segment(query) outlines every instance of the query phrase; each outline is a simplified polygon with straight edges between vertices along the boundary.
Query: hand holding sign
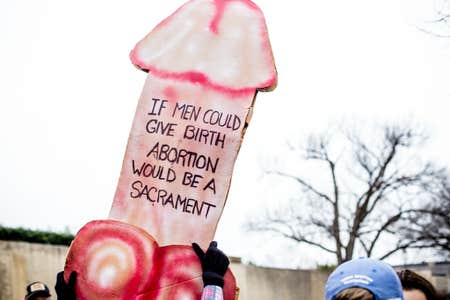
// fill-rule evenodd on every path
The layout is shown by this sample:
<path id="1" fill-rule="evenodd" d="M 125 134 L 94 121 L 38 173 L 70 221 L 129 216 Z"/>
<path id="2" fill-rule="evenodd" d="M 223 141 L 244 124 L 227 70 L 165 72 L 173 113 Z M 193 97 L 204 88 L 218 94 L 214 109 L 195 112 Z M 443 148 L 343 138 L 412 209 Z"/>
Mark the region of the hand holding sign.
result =
<path id="1" fill-rule="evenodd" d="M 196 242 L 192 244 L 193 248 L 201 263 L 203 272 L 202 276 L 203 280 L 204 286 L 210 285 L 214 285 L 218 286 L 223 287 L 224 283 L 224 276 L 228 268 L 230 262 L 228 258 L 222 251 L 217 248 L 217 242 L 212 241 L 207 249 L 206 254 Z"/>

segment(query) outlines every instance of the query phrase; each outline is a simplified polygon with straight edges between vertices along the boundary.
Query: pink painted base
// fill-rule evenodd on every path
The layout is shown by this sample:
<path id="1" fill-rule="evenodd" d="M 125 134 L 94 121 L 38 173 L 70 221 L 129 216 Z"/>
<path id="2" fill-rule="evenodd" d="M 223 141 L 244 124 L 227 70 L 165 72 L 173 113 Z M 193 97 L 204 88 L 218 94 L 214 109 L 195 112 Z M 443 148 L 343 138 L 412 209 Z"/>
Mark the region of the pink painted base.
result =
<path id="1" fill-rule="evenodd" d="M 76 271 L 78 275 L 76 289 L 77 299 L 86 300 L 156 300 L 182 299 L 191 300 L 197 300 L 201 298 L 203 285 L 201 277 L 202 271 L 199 260 L 191 246 L 175 245 L 160 247 L 151 236 L 141 229 L 125 223 L 109 220 L 88 222 L 78 233 L 70 248 L 64 271 L 66 282 L 72 271 Z M 234 300 L 236 292 L 236 280 L 229 269 L 225 275 L 224 300 Z"/>

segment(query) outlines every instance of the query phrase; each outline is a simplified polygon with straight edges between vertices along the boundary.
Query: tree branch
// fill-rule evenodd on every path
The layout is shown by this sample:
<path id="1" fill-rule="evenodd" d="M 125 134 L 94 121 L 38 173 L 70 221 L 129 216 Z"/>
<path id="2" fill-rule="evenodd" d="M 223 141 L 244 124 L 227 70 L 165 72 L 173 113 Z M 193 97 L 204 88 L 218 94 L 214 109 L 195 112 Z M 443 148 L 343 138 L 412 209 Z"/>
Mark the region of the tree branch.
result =
<path id="1" fill-rule="evenodd" d="M 282 220 L 272 220 L 264 224 L 259 224 L 255 227 L 250 229 L 253 230 L 271 232 L 278 234 L 284 237 L 298 242 L 302 242 L 319 248 L 329 253 L 336 254 L 336 251 L 303 236 L 294 229 L 291 225 L 286 222 Z M 271 225 L 270 223 L 278 224 L 282 226 L 286 226 L 290 232 L 289 234 L 284 231 Z"/>
<path id="2" fill-rule="evenodd" d="M 370 245 L 367 252 L 368 257 L 370 257 L 377 242 L 382 233 L 392 225 L 398 221 L 399 221 L 402 215 L 402 212 L 399 212 L 399 213 L 389 218 L 380 228 L 377 232 Z"/>
<path id="3" fill-rule="evenodd" d="M 316 189 L 313 186 L 302 179 L 296 176 L 292 175 L 279 171 L 267 171 L 267 173 L 271 174 L 275 174 L 284 177 L 292 179 L 296 181 L 302 186 L 319 197 L 323 199 L 332 204 L 334 204 L 330 197 L 329 196 L 325 194 L 320 192 Z"/>

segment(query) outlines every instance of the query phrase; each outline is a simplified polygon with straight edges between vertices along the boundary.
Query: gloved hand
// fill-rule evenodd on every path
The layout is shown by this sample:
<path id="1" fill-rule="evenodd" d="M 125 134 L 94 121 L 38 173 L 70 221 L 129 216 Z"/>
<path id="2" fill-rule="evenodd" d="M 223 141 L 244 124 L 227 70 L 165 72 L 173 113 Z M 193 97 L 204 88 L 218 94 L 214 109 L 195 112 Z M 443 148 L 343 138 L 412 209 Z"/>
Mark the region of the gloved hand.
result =
<path id="1" fill-rule="evenodd" d="M 222 251 L 217 248 L 217 241 L 212 241 L 209 246 L 205 254 L 197 243 L 193 243 L 192 246 L 195 252 L 199 258 L 202 266 L 203 273 L 202 275 L 204 286 L 210 285 L 214 285 L 219 286 L 223 288 L 224 282 L 224 276 L 230 263 L 228 258 Z"/>
<path id="2" fill-rule="evenodd" d="M 75 287 L 77 273 L 74 271 L 70 274 L 69 281 L 68 283 L 65 282 L 64 277 L 64 272 L 62 271 L 57 274 L 57 279 L 55 287 L 56 292 L 58 300 L 76 300 L 76 296 Z"/>

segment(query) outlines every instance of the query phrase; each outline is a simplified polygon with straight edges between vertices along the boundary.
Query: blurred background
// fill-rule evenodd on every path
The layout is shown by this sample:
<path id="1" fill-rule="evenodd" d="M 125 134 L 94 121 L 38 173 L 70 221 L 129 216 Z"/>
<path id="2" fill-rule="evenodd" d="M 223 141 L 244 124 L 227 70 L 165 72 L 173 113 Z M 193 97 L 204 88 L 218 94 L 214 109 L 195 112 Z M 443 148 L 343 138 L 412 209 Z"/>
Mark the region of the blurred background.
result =
<path id="1" fill-rule="evenodd" d="M 308 1 L 283 1 L 257 0 L 265 15 L 279 76 L 279 83 L 276 91 L 258 94 L 253 116 L 236 163 L 230 193 L 216 235 L 220 248 L 246 265 L 288 269 L 326 269 L 352 257 L 367 256 L 384 259 L 395 266 L 449 262 L 450 206 L 448 171 L 450 166 L 449 119 L 450 25 L 450 0 Z M 115 190 L 135 109 L 146 75 L 131 64 L 128 55 L 133 46 L 158 23 L 181 5 L 184 1 L 93 1 L 20 0 L 0 2 L 0 166 L 0 225 L 9 228 L 18 228 L 74 234 L 88 221 L 107 217 Z"/>

